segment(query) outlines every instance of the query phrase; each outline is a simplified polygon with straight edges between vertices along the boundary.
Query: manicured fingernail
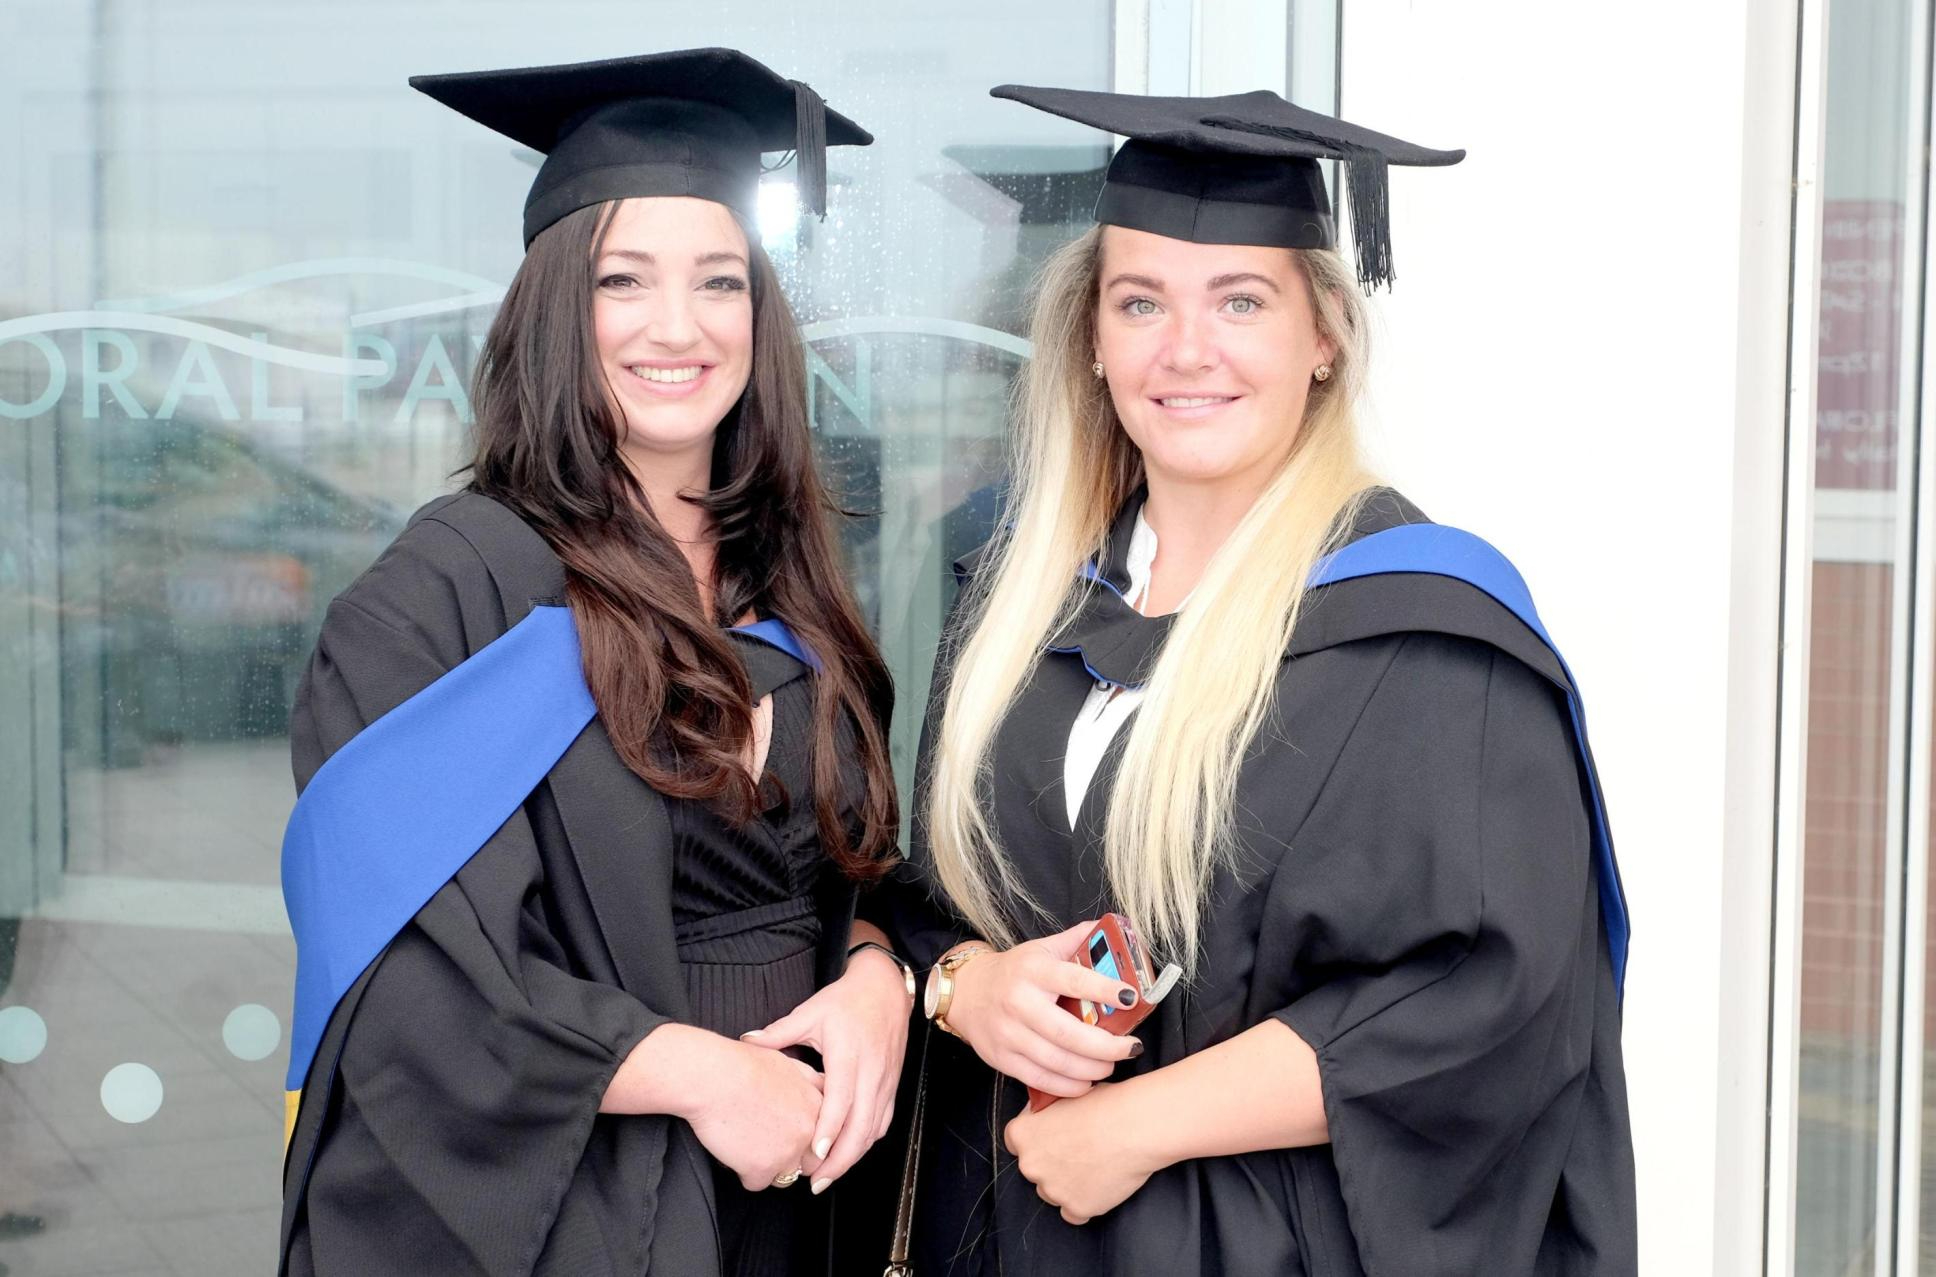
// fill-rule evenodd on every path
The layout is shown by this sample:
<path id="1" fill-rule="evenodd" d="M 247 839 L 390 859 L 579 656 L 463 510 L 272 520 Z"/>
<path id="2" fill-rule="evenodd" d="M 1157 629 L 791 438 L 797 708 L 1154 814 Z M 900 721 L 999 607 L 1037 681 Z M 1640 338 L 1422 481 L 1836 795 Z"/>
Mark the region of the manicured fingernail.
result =
<path id="1" fill-rule="evenodd" d="M 1129 1058 L 1136 1058 L 1141 1056 L 1144 1052 L 1144 1045 L 1140 1040 L 1132 1039 L 1129 1054 Z"/>
<path id="2" fill-rule="evenodd" d="M 825 1159 L 831 1147 L 832 1141 L 831 1137 L 824 1137 L 814 1143 L 813 1150 L 816 1158 Z"/>
<path id="3" fill-rule="evenodd" d="M 811 1187 L 812 1194 L 819 1195 L 833 1183 L 832 1178 L 818 1178 L 813 1181 Z"/>
<path id="4" fill-rule="evenodd" d="M 1133 1007 L 1137 1000 L 1137 994 L 1135 990 L 1127 985 L 1119 990 L 1118 999 L 1121 1005 L 1126 1008 Z"/>
<path id="5" fill-rule="evenodd" d="M 764 1034 L 764 1030 L 755 1029 L 744 1033 L 739 1037 L 743 1040 L 759 1037 Z"/>

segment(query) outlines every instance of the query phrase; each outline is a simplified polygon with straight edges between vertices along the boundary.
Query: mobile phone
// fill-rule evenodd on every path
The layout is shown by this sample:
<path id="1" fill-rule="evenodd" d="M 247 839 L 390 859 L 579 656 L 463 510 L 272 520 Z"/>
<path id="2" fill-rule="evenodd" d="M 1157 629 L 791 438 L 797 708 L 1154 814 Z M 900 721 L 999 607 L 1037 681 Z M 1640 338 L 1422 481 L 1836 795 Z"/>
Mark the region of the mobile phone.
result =
<path id="1" fill-rule="evenodd" d="M 1125 1009 L 1114 1005 L 1064 999 L 1064 1005 L 1089 1024 L 1102 1025 L 1115 1034 L 1125 1033 L 1146 1015 L 1148 1004 L 1145 996 L 1151 983 L 1146 956 L 1131 924 L 1123 915 L 1112 913 L 1104 916 L 1086 938 L 1077 959 L 1084 966 L 1134 987 L 1139 994 L 1137 1007 Z"/>
<path id="2" fill-rule="evenodd" d="M 1152 974 L 1150 962 L 1131 922 L 1120 913 L 1106 913 L 1085 938 L 1074 959 L 1082 965 L 1136 988 L 1139 996 L 1133 1007 L 1068 998 L 1058 999 L 1059 1005 L 1085 1022 L 1117 1035 L 1126 1035 L 1136 1028 L 1174 987 L 1181 975 L 1180 967 L 1170 963 L 1160 974 Z M 1058 1097 L 1029 1088 L 1029 1109 L 1041 1110 Z"/>

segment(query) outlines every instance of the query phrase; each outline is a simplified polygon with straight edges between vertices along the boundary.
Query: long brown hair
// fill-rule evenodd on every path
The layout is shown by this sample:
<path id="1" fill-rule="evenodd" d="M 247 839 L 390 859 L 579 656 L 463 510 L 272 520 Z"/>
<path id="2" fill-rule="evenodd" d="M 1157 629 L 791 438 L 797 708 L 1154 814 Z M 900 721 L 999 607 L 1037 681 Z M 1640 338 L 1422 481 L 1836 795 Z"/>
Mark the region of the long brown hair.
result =
<path id="1" fill-rule="evenodd" d="M 489 331 L 475 376 L 476 440 L 470 487 L 515 509 L 543 536 L 564 563 L 589 688 L 614 747 L 627 766 L 664 795 L 706 800 L 731 819 L 744 823 L 760 809 L 760 785 L 742 765 L 753 732 L 751 685 L 721 628 L 752 610 L 784 620 L 818 657 L 812 746 L 814 803 L 823 850 L 850 877 L 869 880 L 885 872 L 898 825 L 895 789 L 885 741 L 893 694 L 891 677 L 858 612 L 829 523 L 839 511 L 818 477 L 808 423 L 806 372 L 799 329 L 756 235 L 748 234 L 754 356 L 747 388 L 716 430 L 710 492 L 689 497 L 709 513 L 716 541 L 713 615 L 705 616 L 690 565 L 648 506 L 620 451 L 623 425 L 601 371 L 591 319 L 595 261 L 618 205 L 612 202 L 571 213 L 534 238 Z M 858 757 L 865 780 L 858 793 L 842 787 L 843 760 Z"/>

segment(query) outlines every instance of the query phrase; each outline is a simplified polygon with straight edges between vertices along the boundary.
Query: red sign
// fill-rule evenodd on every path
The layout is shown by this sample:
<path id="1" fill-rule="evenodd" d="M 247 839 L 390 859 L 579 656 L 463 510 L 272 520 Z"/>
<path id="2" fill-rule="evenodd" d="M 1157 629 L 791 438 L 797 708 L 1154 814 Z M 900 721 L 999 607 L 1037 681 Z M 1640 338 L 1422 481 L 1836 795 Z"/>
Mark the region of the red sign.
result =
<path id="1" fill-rule="evenodd" d="M 1898 202 L 1879 200 L 1828 200 L 1824 207 L 1821 292 L 1819 321 L 1816 450 L 1816 487 L 1839 489 L 1892 489 L 1896 486 L 1897 414 L 1899 396 L 1903 209 Z"/>

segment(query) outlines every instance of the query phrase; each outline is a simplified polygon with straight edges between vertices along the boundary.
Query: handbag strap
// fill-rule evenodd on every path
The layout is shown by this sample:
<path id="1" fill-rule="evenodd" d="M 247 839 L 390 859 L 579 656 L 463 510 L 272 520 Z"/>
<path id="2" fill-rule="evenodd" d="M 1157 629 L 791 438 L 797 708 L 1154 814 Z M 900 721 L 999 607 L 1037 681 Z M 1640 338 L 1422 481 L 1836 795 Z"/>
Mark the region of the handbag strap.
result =
<path id="1" fill-rule="evenodd" d="M 912 1220 L 915 1202 L 917 1177 L 925 1123 L 928 1048 L 932 1035 L 932 1021 L 927 1021 L 923 1031 L 916 1089 L 889 1261 L 882 1277 L 912 1277 L 913 1271 L 909 1258 Z"/>

